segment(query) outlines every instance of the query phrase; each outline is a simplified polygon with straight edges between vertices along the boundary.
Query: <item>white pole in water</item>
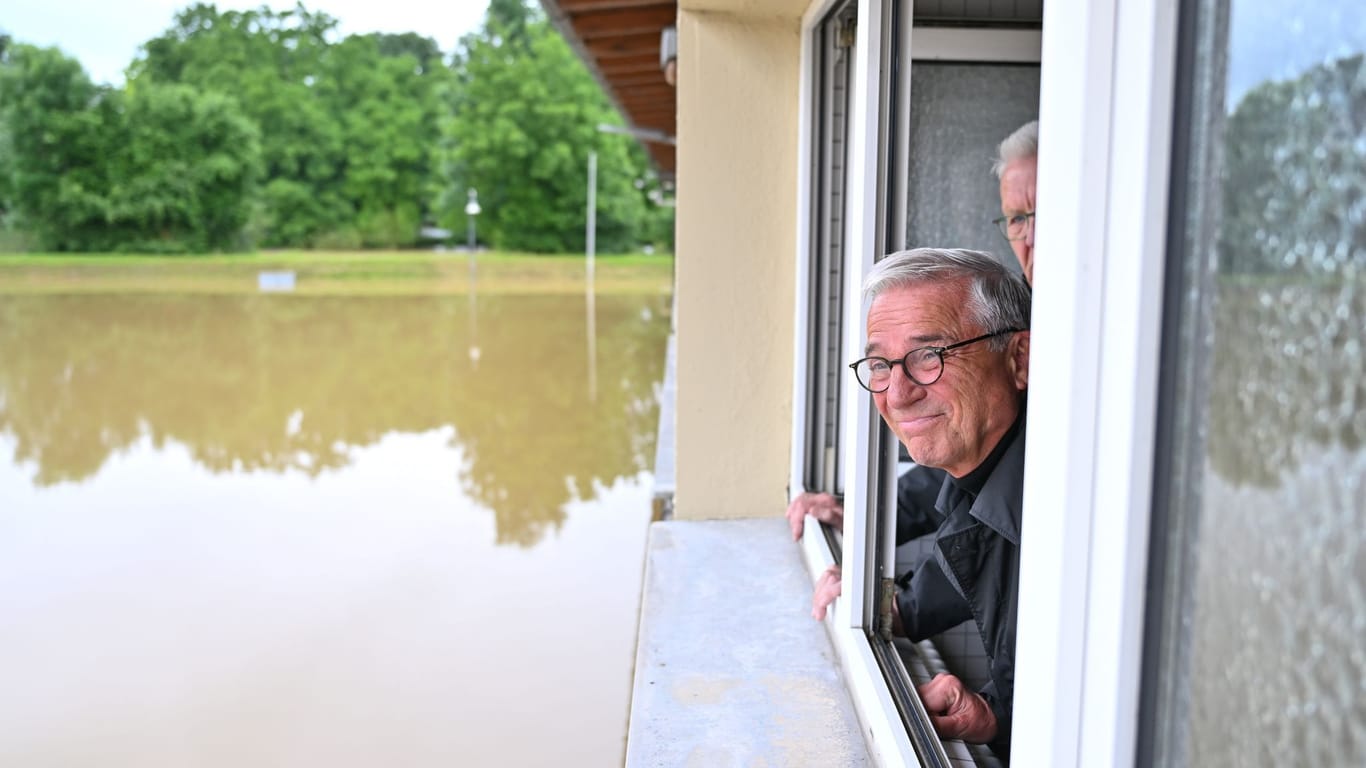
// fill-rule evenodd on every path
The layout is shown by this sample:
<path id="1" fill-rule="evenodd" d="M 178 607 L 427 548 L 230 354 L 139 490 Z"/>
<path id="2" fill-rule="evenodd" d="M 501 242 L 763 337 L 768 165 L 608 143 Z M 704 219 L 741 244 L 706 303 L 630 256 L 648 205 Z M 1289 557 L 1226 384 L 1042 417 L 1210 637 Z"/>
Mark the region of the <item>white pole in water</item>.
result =
<path id="1" fill-rule="evenodd" d="M 594 283 L 595 275 L 596 194 L 597 157 L 595 151 L 590 151 L 588 158 L 587 213 L 586 234 L 586 292 L 589 371 L 589 394 L 591 400 L 596 401 L 596 348 Z"/>
<path id="2" fill-rule="evenodd" d="M 477 197 L 477 189 L 469 188 L 467 193 L 468 201 L 465 210 L 467 216 L 468 252 L 471 280 L 475 275 L 475 251 L 477 246 L 476 229 L 476 218 L 482 210 Z"/>
<path id="3" fill-rule="evenodd" d="M 588 158 L 588 169 L 586 242 L 587 274 L 590 294 L 594 275 L 596 220 L 596 191 L 597 157 L 595 151 L 590 151 Z"/>
<path id="4" fill-rule="evenodd" d="M 481 207 L 478 202 L 476 189 L 471 187 L 468 191 L 468 200 L 465 210 L 467 214 L 469 277 L 469 305 L 471 336 L 469 354 L 472 365 L 477 368 L 481 353 L 477 341 L 477 274 L 475 253 L 477 244 L 476 231 L 476 218 L 481 212 Z"/>

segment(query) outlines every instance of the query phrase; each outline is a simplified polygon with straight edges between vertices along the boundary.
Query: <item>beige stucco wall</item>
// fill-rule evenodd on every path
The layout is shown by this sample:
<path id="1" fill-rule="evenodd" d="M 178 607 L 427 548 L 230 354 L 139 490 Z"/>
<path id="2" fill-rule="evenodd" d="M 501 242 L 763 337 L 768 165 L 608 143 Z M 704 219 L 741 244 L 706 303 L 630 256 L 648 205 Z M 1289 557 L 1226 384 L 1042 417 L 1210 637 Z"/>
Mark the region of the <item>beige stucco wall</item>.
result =
<path id="1" fill-rule="evenodd" d="M 683 519 L 781 515 L 785 507 L 791 436 L 794 257 L 798 204 L 796 191 L 800 14 L 806 3 L 781 0 L 732 4 L 684 1 L 679 11 L 676 261 L 678 374 L 675 514 Z M 737 13 L 716 11 L 718 5 L 728 5 Z"/>

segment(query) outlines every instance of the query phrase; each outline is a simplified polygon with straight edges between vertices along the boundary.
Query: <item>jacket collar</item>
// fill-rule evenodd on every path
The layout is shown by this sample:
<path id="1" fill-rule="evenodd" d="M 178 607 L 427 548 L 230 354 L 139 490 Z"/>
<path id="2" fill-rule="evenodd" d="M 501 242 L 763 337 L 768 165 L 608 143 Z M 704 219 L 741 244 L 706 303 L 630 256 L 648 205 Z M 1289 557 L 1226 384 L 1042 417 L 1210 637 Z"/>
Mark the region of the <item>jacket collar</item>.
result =
<path id="1" fill-rule="evenodd" d="M 1024 419 L 1024 404 L 1022 403 L 1015 419 L 981 463 L 974 469 L 961 478 L 955 478 L 949 475 L 949 480 L 956 485 L 959 490 L 968 494 L 975 499 L 980 494 L 1015 437 L 1023 427 Z"/>
<path id="2" fill-rule="evenodd" d="M 954 509 L 962 510 L 966 506 L 967 515 L 986 526 L 1017 546 L 1020 541 L 1023 471 L 1025 439 L 1025 417 L 1022 403 L 1021 413 L 982 465 L 960 480 L 947 475 L 935 506 L 947 517 L 952 518 Z M 969 527 L 966 518 L 957 518 L 958 522 L 946 521 L 946 527 L 941 529 L 941 535 L 953 535 Z"/>
<path id="3" fill-rule="evenodd" d="M 1020 541 L 1025 435 L 1023 416 L 1020 417 L 1018 429 L 1010 440 L 996 467 L 987 479 L 970 510 L 972 516 L 1018 547 Z"/>

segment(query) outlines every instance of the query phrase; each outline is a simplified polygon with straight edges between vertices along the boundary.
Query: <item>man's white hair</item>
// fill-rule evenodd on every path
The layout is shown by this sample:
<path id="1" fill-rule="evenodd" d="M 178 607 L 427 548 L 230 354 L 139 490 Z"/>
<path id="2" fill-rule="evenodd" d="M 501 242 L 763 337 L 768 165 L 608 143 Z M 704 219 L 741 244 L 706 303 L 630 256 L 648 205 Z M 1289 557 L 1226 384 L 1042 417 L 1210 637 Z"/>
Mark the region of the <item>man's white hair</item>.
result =
<path id="1" fill-rule="evenodd" d="M 866 277 L 863 290 L 864 301 L 869 304 L 885 291 L 913 284 L 959 281 L 968 282 L 965 309 L 968 317 L 986 332 L 1011 328 L 1028 329 L 1030 320 L 1031 289 L 1021 276 L 1008 269 L 987 253 L 963 249 L 918 248 L 892 254 L 875 264 Z M 1004 349 L 1010 339 L 1003 336 L 989 340 L 988 347 L 998 350 Z"/>
<path id="2" fill-rule="evenodd" d="M 998 156 L 992 168 L 993 172 L 999 180 L 1006 166 L 1014 161 L 1027 158 L 1037 157 L 1038 149 L 1038 120 L 1033 120 L 1023 125 L 1008 136 L 998 145 Z"/>

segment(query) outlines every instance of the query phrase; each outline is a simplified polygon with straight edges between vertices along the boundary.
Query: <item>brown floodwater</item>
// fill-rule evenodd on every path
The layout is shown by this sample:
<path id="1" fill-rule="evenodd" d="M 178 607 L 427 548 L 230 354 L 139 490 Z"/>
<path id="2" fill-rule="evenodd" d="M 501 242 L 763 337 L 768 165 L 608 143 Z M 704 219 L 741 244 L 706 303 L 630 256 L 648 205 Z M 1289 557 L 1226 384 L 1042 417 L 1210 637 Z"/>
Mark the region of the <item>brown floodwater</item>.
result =
<path id="1" fill-rule="evenodd" d="M 595 367 L 590 361 L 587 313 L 583 296 L 316 297 L 249 295 L 0 296 L 0 766 L 251 766 L 610 765 L 622 761 L 651 483 L 658 394 L 668 327 L 667 296 L 598 296 L 594 318 Z"/>

